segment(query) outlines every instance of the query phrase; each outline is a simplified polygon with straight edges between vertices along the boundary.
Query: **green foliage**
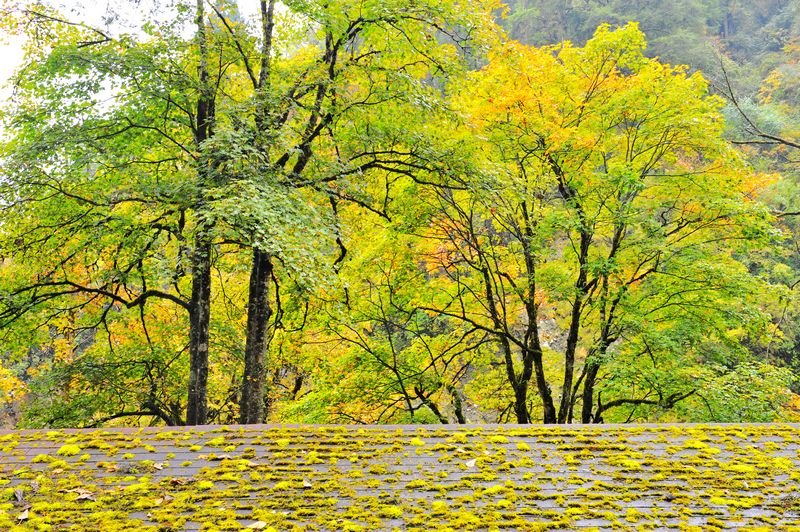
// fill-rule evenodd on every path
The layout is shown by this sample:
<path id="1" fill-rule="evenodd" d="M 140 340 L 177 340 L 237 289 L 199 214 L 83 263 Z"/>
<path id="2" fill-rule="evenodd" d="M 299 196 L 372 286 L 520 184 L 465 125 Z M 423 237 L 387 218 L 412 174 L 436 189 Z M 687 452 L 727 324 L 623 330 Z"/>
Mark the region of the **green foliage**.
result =
<path id="1" fill-rule="evenodd" d="M 762 363 L 752 362 L 738 365 L 732 369 L 715 366 L 706 367 L 697 377 L 702 383 L 700 397 L 681 407 L 681 413 L 691 420 L 709 420 L 728 423 L 748 422 L 771 422 L 781 415 L 781 411 L 790 400 L 789 388 L 797 378 L 791 370 Z"/>
<path id="2" fill-rule="evenodd" d="M 547 46 L 535 48 L 503 39 L 491 17 L 502 12 L 495 1 L 294 1 L 279 11 L 268 56 L 259 25 L 239 17 L 234 4 L 217 3 L 204 20 L 207 35 L 188 37 L 195 7 L 179 2 L 170 18 L 152 14 L 131 35 L 99 32 L 42 7 L 9 17 L 8 28 L 29 38 L 26 65 L 15 75 L 16 92 L 3 111 L 0 243 L 0 392 L 10 405 L 26 392 L 24 425 L 39 427 L 183 422 L 189 365 L 186 355 L 200 256 L 211 267 L 209 421 L 238 421 L 248 325 L 257 312 L 248 306 L 254 251 L 269 255 L 268 297 L 263 399 L 273 421 L 422 423 L 540 419 L 539 412 L 562 407 L 560 421 L 697 420 L 773 420 L 790 401 L 791 372 L 769 364 L 798 365 L 787 357 L 797 343 L 796 258 L 776 243 L 797 232 L 788 218 L 779 225 L 761 197 L 786 207 L 794 202 L 795 187 L 774 177 L 772 154 L 757 152 L 756 172 L 722 135 L 746 135 L 754 128 L 739 113 L 726 112 L 704 76 L 650 57 L 705 67 L 708 31 L 724 19 L 731 58 L 779 53 L 768 28 L 789 29 L 789 5 L 776 6 L 749 41 L 744 16 L 759 8 L 689 0 L 674 3 L 572 2 L 567 10 L 549 1 L 514 2 L 507 22 L 512 34 Z M 793 127 L 791 60 L 775 60 L 771 82 L 740 107 L 765 132 L 779 136 Z M 214 102 L 209 134 L 200 135 L 199 102 Z"/>

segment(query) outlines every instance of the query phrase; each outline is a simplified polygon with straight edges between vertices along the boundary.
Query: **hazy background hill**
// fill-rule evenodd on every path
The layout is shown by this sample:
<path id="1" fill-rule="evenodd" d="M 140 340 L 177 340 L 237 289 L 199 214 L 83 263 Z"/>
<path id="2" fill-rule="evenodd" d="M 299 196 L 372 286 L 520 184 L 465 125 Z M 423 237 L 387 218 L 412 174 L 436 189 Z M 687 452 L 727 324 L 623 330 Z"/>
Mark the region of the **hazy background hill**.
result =
<path id="1" fill-rule="evenodd" d="M 631 20 L 638 21 L 648 38 L 648 55 L 661 57 L 664 61 L 675 64 L 685 64 L 713 75 L 718 73 L 720 56 L 735 70 L 737 82 L 741 88 L 756 89 L 764 77 L 787 59 L 783 49 L 800 35 L 800 2 L 792 0 L 760 0 L 747 2 L 738 0 L 607 0 L 509 0 L 510 13 L 502 23 L 513 37 L 527 44 L 537 45 L 550 44 L 566 40 L 582 45 L 601 23 L 622 24 Z"/>

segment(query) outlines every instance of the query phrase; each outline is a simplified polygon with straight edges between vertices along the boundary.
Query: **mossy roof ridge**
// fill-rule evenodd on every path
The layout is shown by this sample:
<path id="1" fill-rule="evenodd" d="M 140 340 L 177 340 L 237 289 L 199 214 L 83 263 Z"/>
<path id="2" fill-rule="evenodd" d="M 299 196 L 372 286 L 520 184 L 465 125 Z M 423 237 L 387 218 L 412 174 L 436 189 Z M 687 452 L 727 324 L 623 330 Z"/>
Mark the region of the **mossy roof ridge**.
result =
<path id="1" fill-rule="evenodd" d="M 0 530 L 238 530 L 243 529 L 312 530 L 800 530 L 800 425 L 765 424 L 761 425 L 669 425 L 521 426 L 517 425 L 401 426 L 275 425 L 3 431 L 0 435 Z"/>

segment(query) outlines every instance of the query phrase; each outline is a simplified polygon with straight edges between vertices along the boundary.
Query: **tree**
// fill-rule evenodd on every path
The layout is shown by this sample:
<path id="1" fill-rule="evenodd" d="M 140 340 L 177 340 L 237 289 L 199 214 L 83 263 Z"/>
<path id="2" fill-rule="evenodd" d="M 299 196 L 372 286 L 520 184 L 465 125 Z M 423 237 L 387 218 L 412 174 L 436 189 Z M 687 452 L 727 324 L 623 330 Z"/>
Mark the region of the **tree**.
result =
<path id="1" fill-rule="evenodd" d="M 102 31 L 66 21 L 42 5 L 19 13 L 31 38 L 27 69 L 17 77 L 15 100 L 5 119 L 12 138 L 3 146 L 3 201 L 7 215 L 3 223 L 4 285 L 2 316 L 4 327 L 16 324 L 30 312 L 39 319 L 40 343 L 57 342 L 62 336 L 77 338 L 101 328 L 107 333 L 109 351 L 114 352 L 115 337 L 131 315 L 139 317 L 141 341 L 152 348 L 146 323 L 157 300 L 191 313 L 194 303 L 186 294 L 185 276 L 191 251 L 191 221 L 187 222 L 196 182 L 193 126 L 198 125 L 195 109 L 196 85 L 187 71 L 186 55 L 175 57 L 178 27 L 186 15 L 164 29 L 163 37 L 138 46 L 125 38 L 114 39 Z M 179 423 L 173 413 L 136 404 L 134 410 Z"/>
<path id="2" fill-rule="evenodd" d="M 473 420 L 572 422 L 709 419 L 769 419 L 788 399 L 789 373 L 770 364 L 791 357 L 793 338 L 792 258 L 776 243 L 792 209 L 773 198 L 773 213 L 760 200 L 777 175 L 755 173 L 723 138 L 722 100 L 709 95 L 703 76 L 646 58 L 644 37 L 633 24 L 615 30 L 603 25 L 585 46 L 562 45 L 533 48 L 500 39 L 492 18 L 501 12 L 493 1 L 263 1 L 249 20 L 230 2 L 166 4 L 130 34 L 73 22 L 44 6 L 29 7 L 7 21 L 29 36 L 28 62 L 15 78 L 15 93 L 3 116 L 9 136 L 2 144 L 0 247 L 0 394 L 29 390 L 24 423 L 35 425 L 254 423 L 265 421 L 454 422 Z M 579 32 L 604 13 L 619 18 L 622 6 L 592 4 L 593 13 L 563 12 L 563 23 Z M 766 87 L 762 98 L 781 98 L 781 117 L 793 86 L 783 77 Z M 758 116 L 750 125 L 786 141 L 792 130 L 774 130 Z M 711 4 L 688 1 L 678 17 L 712 9 Z M 528 7 L 546 12 L 553 3 L 527 2 Z"/>
<path id="3" fill-rule="evenodd" d="M 576 417 L 585 423 L 602 421 L 610 408 L 649 403 L 667 410 L 697 391 L 688 381 L 665 390 L 656 382 L 641 382 L 611 398 L 603 397 L 600 378 L 613 382 L 614 374 L 600 373 L 648 356 L 654 361 L 668 353 L 696 352 L 706 337 L 727 344 L 726 334 L 740 321 L 754 321 L 758 315 L 745 305 L 749 276 L 731 253 L 770 235 L 769 217 L 764 207 L 748 198 L 744 164 L 722 137 L 721 101 L 708 95 L 704 78 L 644 57 L 644 35 L 632 24 L 614 31 L 603 25 L 585 47 L 562 46 L 533 49 L 510 42 L 495 54 L 457 101 L 465 116 L 463 143 L 475 138 L 478 171 L 466 182 L 467 190 L 436 193 L 431 238 L 437 239 L 436 264 L 450 285 L 442 289 L 435 305 L 421 303 L 427 310 L 463 321 L 494 338 L 511 393 L 517 423 L 532 422 L 528 385 L 535 385 L 544 423 L 567 423 Z M 544 319 L 555 319 L 566 332 L 558 357 L 542 340 L 541 326 Z M 561 377 L 553 376 L 552 365 L 560 368 Z"/>
<path id="4" fill-rule="evenodd" d="M 776 245 L 745 259 L 750 270 L 756 272 L 771 284 L 763 303 L 773 317 L 765 342 L 751 341 L 747 343 L 751 351 L 766 362 L 786 366 L 796 372 L 800 362 L 796 357 L 798 313 L 796 289 L 798 284 L 798 228 L 797 217 L 800 212 L 797 195 L 798 150 L 800 143 L 797 138 L 797 112 L 795 105 L 800 79 L 796 71 L 800 50 L 796 42 L 789 42 L 771 63 L 778 62 L 764 79 L 758 91 L 748 95 L 735 88 L 739 84 L 730 78 L 725 65 L 721 65 L 722 79 L 718 91 L 727 99 L 727 135 L 742 151 L 755 167 L 767 168 L 782 176 L 765 184 L 762 195 L 777 218 L 776 225 L 786 237 Z M 790 379 L 793 392 L 798 390 L 797 379 Z M 739 411 L 752 412 L 753 407 Z"/>
<path id="5" fill-rule="evenodd" d="M 317 367 L 315 383 L 319 390 L 313 400 L 323 395 L 332 419 L 365 422 L 419 422 L 426 419 L 440 423 L 466 423 L 459 386 L 488 339 L 470 326 L 444 316 L 430 315 L 415 306 L 413 302 L 431 292 L 429 276 L 406 246 L 396 244 L 407 241 L 402 234 L 393 229 L 371 230 L 373 246 L 359 246 L 347 267 L 349 304 L 328 305 L 319 310 L 326 315 L 316 338 L 325 345 L 325 353 L 336 352 L 339 356 Z"/>
<path id="6" fill-rule="evenodd" d="M 381 210 L 386 201 L 372 195 L 366 186 L 371 174 L 388 185 L 391 179 L 381 174 L 410 174 L 429 165 L 419 147 L 420 141 L 408 134 L 419 129 L 408 125 L 411 117 L 417 118 L 440 97 L 430 78 L 444 79 L 463 71 L 468 54 L 477 53 L 493 35 L 489 13 L 494 4 L 478 2 L 466 13 L 458 2 L 409 3 L 405 0 L 355 5 L 349 2 L 289 4 L 289 8 L 305 21 L 317 38 L 297 54 L 272 57 L 275 27 L 274 2 L 261 4 L 261 50 L 248 50 L 248 43 L 258 42 L 238 33 L 230 24 L 225 23 L 251 85 L 251 101 L 243 100 L 237 108 L 252 117 L 250 124 L 231 120 L 234 143 L 245 139 L 246 147 L 228 145 L 223 148 L 245 156 L 234 162 L 257 202 L 266 194 L 291 197 L 300 189 L 318 206 L 329 204 L 334 212 L 340 202 L 356 203 L 369 210 Z M 269 287 L 274 274 L 273 261 L 280 252 L 275 233 L 257 227 L 265 216 L 253 205 L 251 231 L 258 235 L 247 242 L 253 247 L 248 310 L 248 330 L 241 403 L 243 424 L 264 420 L 264 363 L 271 310 Z M 250 66 L 256 57 L 261 65 L 258 75 Z M 345 252 L 340 236 L 334 233 L 341 252 Z M 249 200 L 237 193 L 239 201 Z M 335 222 L 330 232 L 336 233 Z"/>
<path id="7" fill-rule="evenodd" d="M 9 162 L 6 202 L 15 215 L 32 223 L 7 228 L 5 252 L 16 260 L 26 251 L 36 258 L 39 279 L 10 279 L 3 313 L 10 321 L 69 299 L 72 310 L 85 309 L 84 295 L 102 312 L 99 323 L 80 326 L 90 331 L 125 307 L 141 311 L 141 334 L 147 337 L 145 305 L 154 298 L 165 299 L 188 311 L 189 372 L 186 423 L 207 423 L 207 387 L 213 311 L 212 273 L 225 245 L 251 250 L 240 420 L 247 423 L 264 421 L 265 353 L 277 322 L 271 289 L 282 275 L 306 286 L 323 282 L 326 268 L 343 260 L 345 250 L 336 223 L 337 204 L 347 202 L 378 211 L 388 199 L 391 173 L 410 174 L 426 163 L 413 127 L 404 127 L 403 121 L 419 117 L 442 97 L 435 83 L 464 70 L 465 63 L 493 37 L 490 1 L 464 11 L 458 3 L 413 3 L 398 1 L 367 4 L 298 2 L 286 6 L 296 17 L 279 24 L 273 1 L 261 1 L 258 25 L 233 16 L 235 5 L 215 3 L 208 14 L 204 2 L 176 5 L 176 17 L 165 23 L 154 18 L 143 25 L 144 37 L 117 35 L 68 22 L 44 7 L 21 13 L 32 36 L 41 39 L 19 81 L 19 105 L 9 114 L 17 139 L 6 146 Z M 144 222 L 137 212 L 114 217 L 118 205 L 141 204 L 153 210 L 153 218 Z M 79 95 L 101 95 L 112 86 L 109 105 L 86 105 Z M 69 244 L 90 251 L 64 255 L 67 227 L 79 236 Z M 104 260 L 124 249 L 127 260 L 106 273 Z M 54 126 L 40 130 L 37 121 L 46 113 L 58 115 Z M 99 200 L 75 192 L 89 180 Z M 27 238 L 38 233 L 52 246 L 43 256 L 41 242 Z M 181 33 L 191 22 L 195 29 L 194 39 L 188 42 Z M 29 181 L 31 173 L 48 173 L 46 180 Z M 54 220 L 34 215 L 34 209 L 45 210 Z M 98 231 L 109 241 L 97 245 Z M 235 279 L 235 269 L 220 273 Z"/>

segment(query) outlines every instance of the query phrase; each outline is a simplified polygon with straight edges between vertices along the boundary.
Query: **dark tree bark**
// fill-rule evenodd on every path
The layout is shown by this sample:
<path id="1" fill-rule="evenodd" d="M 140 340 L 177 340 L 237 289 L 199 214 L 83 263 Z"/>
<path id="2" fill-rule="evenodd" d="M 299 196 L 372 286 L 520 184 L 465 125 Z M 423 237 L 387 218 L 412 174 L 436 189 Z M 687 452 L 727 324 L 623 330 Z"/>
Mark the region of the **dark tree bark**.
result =
<path id="1" fill-rule="evenodd" d="M 203 0 L 197 0 L 196 10 L 197 37 L 200 53 L 198 66 L 199 90 L 196 113 L 195 144 L 201 155 L 198 162 L 199 195 L 196 208 L 200 222 L 195 238 L 195 247 L 192 258 L 192 291 L 190 307 L 189 356 L 190 360 L 186 424 L 191 425 L 205 424 L 207 420 L 207 392 L 211 298 L 211 258 L 212 244 L 210 230 L 213 224 L 203 219 L 205 209 L 203 195 L 205 187 L 211 184 L 212 176 L 212 167 L 208 157 L 202 154 L 205 142 L 213 136 L 213 125 L 215 113 L 215 100 L 208 73 L 208 51 Z"/>
<path id="2" fill-rule="evenodd" d="M 272 279 L 273 266 L 270 254 L 254 248 L 249 291 L 248 307 L 247 334 L 245 352 L 245 364 L 241 391 L 240 412 L 240 422 L 244 424 L 261 423 L 266 419 L 265 399 L 266 353 L 268 346 L 269 323 L 272 313 L 269 286 Z"/>
<path id="3" fill-rule="evenodd" d="M 565 351 L 565 366 L 561 399 L 558 414 L 558 424 L 566 423 L 570 408 L 575 366 L 575 358 L 582 318 L 582 313 L 584 298 L 588 290 L 586 265 L 591 237 L 588 232 L 581 230 L 580 258 L 579 256 L 580 267 L 579 275 L 575 285 L 576 293 L 574 297 Z"/>
<path id="4" fill-rule="evenodd" d="M 211 305 L 211 243 L 207 236 L 199 234 L 196 239 L 193 261 L 192 274 L 192 296 L 190 304 L 190 315 L 189 350 L 190 358 L 189 379 L 186 424 L 191 425 L 198 425 L 207 423 L 207 393 L 210 313 Z"/>
<path id="5" fill-rule="evenodd" d="M 594 396 L 595 384 L 600 365 L 596 363 L 591 363 L 587 362 L 587 367 L 582 396 L 582 403 L 581 422 L 587 424 L 592 422 L 592 415 Z"/>
<path id="6" fill-rule="evenodd" d="M 552 424 L 556 423 L 557 419 L 555 406 L 553 401 L 551 389 L 546 379 L 543 364 L 543 353 L 540 345 L 537 344 L 532 352 L 532 359 L 535 371 L 535 375 L 538 393 L 543 404 L 543 423 L 548 424 Z"/>
<path id="7" fill-rule="evenodd" d="M 538 324 L 538 307 L 535 299 L 536 295 L 536 261 L 532 251 L 534 222 L 531 217 L 527 202 L 523 201 L 521 207 L 524 224 L 520 239 L 523 243 L 523 251 L 525 259 L 527 278 L 527 294 L 525 300 L 525 305 L 528 322 L 525 338 L 526 347 L 523 358 L 524 365 L 522 379 L 527 384 L 533 375 L 535 375 L 537 389 L 543 408 L 543 423 L 548 424 L 557 423 L 556 411 L 550 387 L 546 379 L 543 364 L 543 355 Z"/>
<path id="8" fill-rule="evenodd" d="M 265 404 L 266 354 L 268 347 L 269 322 L 272 312 L 269 297 L 269 287 L 274 271 L 271 254 L 254 247 L 249 286 L 247 332 L 245 352 L 245 363 L 242 382 L 240 406 L 240 423 L 251 424 L 263 423 L 267 414 Z M 259 77 L 254 83 L 257 99 L 255 118 L 256 129 L 266 133 L 270 127 L 266 105 L 266 91 L 270 84 L 271 54 L 274 20 L 275 0 L 260 0 L 262 40 Z M 263 146 L 263 150 L 268 159 L 271 146 Z"/>
<path id="9" fill-rule="evenodd" d="M 530 416 L 527 407 L 527 400 L 528 382 L 519 382 L 514 392 L 515 399 L 514 406 L 514 410 L 517 421 L 520 424 L 526 424 L 530 423 Z"/>
<path id="10" fill-rule="evenodd" d="M 576 349 L 578 344 L 581 325 L 584 299 L 589 290 L 588 277 L 588 262 L 589 250 L 593 237 L 593 233 L 587 221 L 587 217 L 575 191 L 568 183 L 563 171 L 554 158 L 550 157 L 550 165 L 558 179 L 558 187 L 563 200 L 574 208 L 580 222 L 580 243 L 578 259 L 579 267 L 578 277 L 575 282 L 575 294 L 573 300 L 564 358 L 565 365 L 561 397 L 557 421 L 560 424 L 566 423 L 569 414 L 574 375 Z"/>

